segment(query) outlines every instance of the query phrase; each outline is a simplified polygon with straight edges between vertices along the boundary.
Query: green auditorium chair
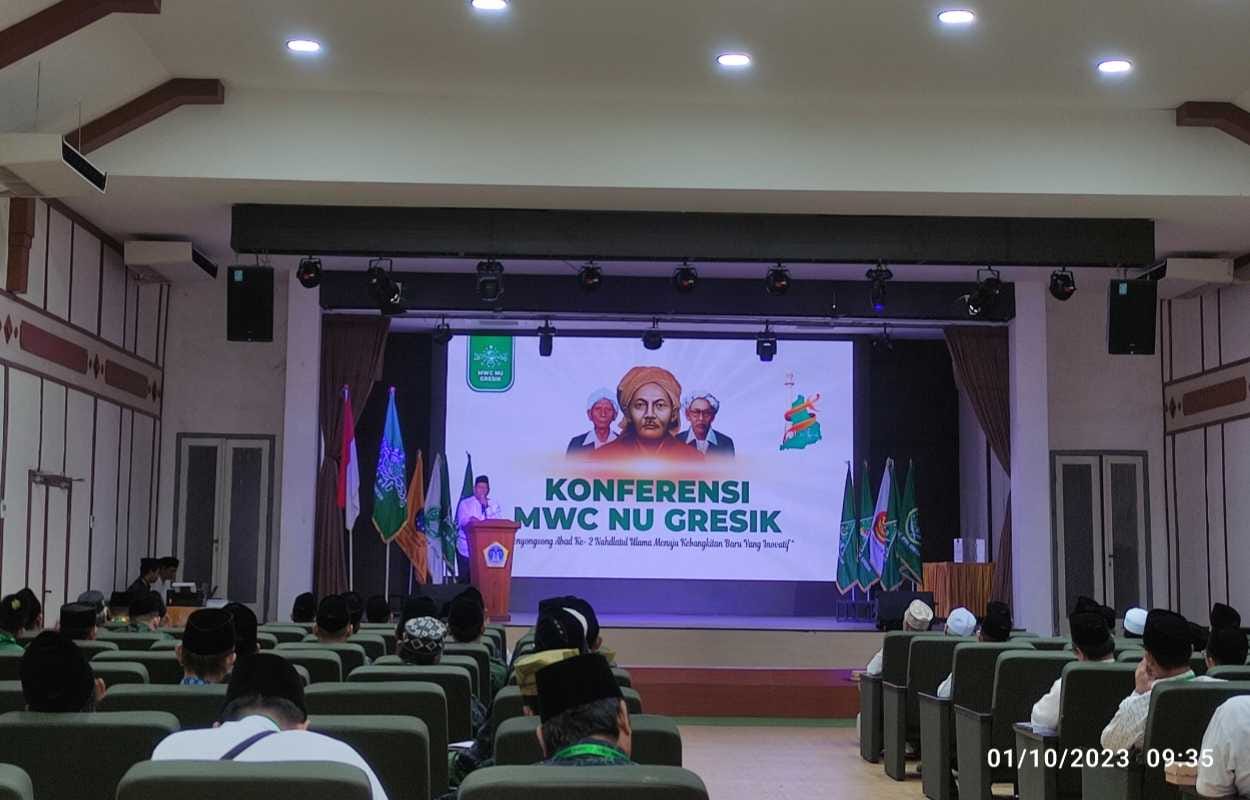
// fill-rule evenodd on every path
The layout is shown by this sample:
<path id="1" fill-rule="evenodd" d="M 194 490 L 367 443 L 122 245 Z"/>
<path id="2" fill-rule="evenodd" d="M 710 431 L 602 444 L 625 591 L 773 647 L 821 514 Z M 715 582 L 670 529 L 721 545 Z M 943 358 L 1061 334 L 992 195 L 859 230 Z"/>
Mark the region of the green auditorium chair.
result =
<path id="1" fill-rule="evenodd" d="M 304 686 L 306 687 L 312 682 L 307 667 L 299 664 L 292 664 L 292 665 L 296 672 L 300 677 Z"/>
<path id="2" fill-rule="evenodd" d="M 682 766 L 682 747 L 680 734 L 676 722 L 664 715 L 631 715 L 631 759 L 637 763 L 658 766 Z M 543 753 L 536 734 L 540 724 L 539 717 L 513 717 L 500 724 L 495 732 L 494 746 L 495 762 L 499 766 L 535 764 L 543 760 Z"/>
<path id="3" fill-rule="evenodd" d="M 0 800 L 34 800 L 33 786 L 29 775 L 21 768 L 11 764 L 0 763 Z"/>
<path id="4" fill-rule="evenodd" d="M 1139 647 L 1134 648 L 1127 648 L 1116 653 L 1116 661 L 1122 663 L 1136 663 L 1142 660 L 1144 656 L 1144 650 Z"/>
<path id="5" fill-rule="evenodd" d="M 348 677 L 348 683 L 406 681 L 420 681 L 436 684 L 443 689 L 447 704 L 447 723 L 449 739 L 454 742 L 472 739 L 474 735 L 471 723 L 470 700 L 472 693 L 470 673 L 464 667 L 439 665 L 431 666 L 402 665 L 398 666 L 370 666 L 356 669 Z"/>
<path id="6" fill-rule="evenodd" d="M 22 653 L 7 653 L 0 653 L 0 680 L 20 680 L 19 665 Z"/>
<path id="7" fill-rule="evenodd" d="M 1208 724 L 1217 707 L 1229 698 L 1250 693 L 1250 682 L 1232 681 L 1188 681 L 1159 684 L 1152 691 L 1141 752 L 1159 754 L 1199 751 Z M 1082 771 L 1082 797 L 1094 800 L 1175 800 L 1178 796 L 1176 787 L 1166 783 L 1161 759 L 1152 764 L 1136 760 L 1125 768 L 1100 765 L 1095 767 L 1085 766 Z"/>
<path id="8" fill-rule="evenodd" d="M 973 638 L 929 634 L 910 637 L 906 665 L 905 684 L 882 681 L 882 750 L 885 774 L 895 780 L 901 781 L 906 779 L 905 751 L 908 743 L 919 748 L 919 727 L 918 694 L 922 692 L 933 694 L 951 669 L 953 652 L 956 645 L 967 642 L 975 642 Z"/>
<path id="9" fill-rule="evenodd" d="M 1036 632 L 1032 632 L 1025 629 L 1017 629 L 1013 628 L 1009 635 L 1009 639 L 1024 638 L 1032 638 L 1040 636 Z"/>
<path id="10" fill-rule="evenodd" d="M 446 666 L 458 666 L 467 670 L 471 677 L 471 687 L 473 695 L 489 705 L 488 699 L 479 693 L 479 680 L 478 665 L 475 659 L 469 656 L 454 656 L 443 655 L 439 663 Z M 372 666 L 379 667 L 400 667 L 408 665 L 398 655 L 387 655 L 374 662 Z"/>
<path id="11" fill-rule="evenodd" d="M 423 721 L 413 716 L 385 715 L 321 715 L 310 717 L 308 729 L 342 741 L 355 749 L 373 769 L 390 800 L 430 800 L 430 753 L 429 730 Z M 439 756 L 445 761 L 445 754 Z"/>
<path id="12" fill-rule="evenodd" d="M 524 715 L 524 701 L 518 686 L 508 686 L 501 690 L 496 696 L 492 705 L 492 719 L 497 726 L 503 720 Z M 621 690 L 631 715 L 643 713 L 643 706 L 641 697 L 635 689 L 622 687 Z"/>
<path id="13" fill-rule="evenodd" d="M 445 692 L 436 683 L 396 681 L 384 683 L 354 683 L 314 684 L 306 690 L 306 704 L 309 715 L 316 717 L 327 715 L 394 715 L 417 718 L 424 723 L 428 732 L 429 774 L 430 792 L 435 798 L 448 790 L 448 761 L 446 755 L 448 746 L 447 703 Z"/>
<path id="14" fill-rule="evenodd" d="M 257 642 L 260 650 L 272 650 L 277 646 L 278 640 L 276 636 L 270 633 L 257 631 Z"/>
<path id="15" fill-rule="evenodd" d="M 288 642 L 301 642 L 308 635 L 308 631 L 302 627 L 290 624 L 282 625 L 267 624 L 258 627 L 258 633 L 267 633 L 275 637 L 279 643 Z"/>
<path id="16" fill-rule="evenodd" d="M 334 683 L 341 682 L 344 678 L 341 659 L 338 653 L 327 650 L 303 649 L 282 650 L 280 645 L 273 652 L 281 656 L 294 665 L 305 667 L 311 684 Z"/>
<path id="17" fill-rule="evenodd" d="M 1207 670 L 1205 674 L 1209 677 L 1230 681 L 1250 681 L 1250 665 L 1223 665 L 1213 667 Z"/>
<path id="18" fill-rule="evenodd" d="M 612 670 L 613 675 L 618 685 L 623 688 L 632 688 L 632 677 L 628 671 L 619 667 L 613 667 Z"/>
<path id="19" fill-rule="evenodd" d="M 159 630 L 173 638 L 180 640 L 183 638 L 185 627 L 164 627 Z"/>
<path id="20" fill-rule="evenodd" d="M 273 653 L 287 657 L 293 652 L 326 652 L 338 654 L 342 672 L 345 677 L 354 669 L 367 665 L 369 661 L 364 649 L 359 644 L 341 643 L 327 644 L 314 641 L 297 643 L 287 642 L 279 643 Z"/>
<path id="21" fill-rule="evenodd" d="M 1192 653 L 1190 661 L 1190 667 L 1194 672 L 1196 676 L 1205 675 L 1207 671 L 1207 665 L 1204 653 Z"/>
<path id="22" fill-rule="evenodd" d="M 707 800 L 708 792 L 699 775 L 680 767 L 652 766 L 569 767 L 557 769 L 540 766 L 501 766 L 480 769 L 471 773 L 460 787 L 458 800 L 580 800 Z"/>
<path id="23" fill-rule="evenodd" d="M 131 766 L 150 757 L 157 744 L 179 728 L 176 717 L 166 712 L 100 712 L 76 714 L 26 712 L 12 712 L 0 716 L 0 741 L 5 761 L 19 766 L 30 775 L 36 797 L 40 800 L 102 800 L 113 797 L 119 780 Z"/>
<path id="24" fill-rule="evenodd" d="M 448 641 L 444 646 L 444 656 L 467 656 L 473 658 L 477 665 L 477 696 L 485 700 L 489 700 L 490 692 L 490 650 L 485 644 L 462 644 Z"/>
<path id="25" fill-rule="evenodd" d="M 1117 654 L 1126 650 L 1139 649 L 1143 647 L 1141 639 L 1130 638 L 1129 637 L 1113 637 L 1114 646 L 1114 650 Z"/>
<path id="26" fill-rule="evenodd" d="M 152 651 L 175 651 L 181 643 L 179 640 L 171 639 L 163 639 L 152 642 L 149 649 Z"/>
<path id="27" fill-rule="evenodd" d="M 892 631 L 884 634 L 882 650 L 882 673 L 878 675 L 860 674 L 860 752 L 863 759 L 872 763 L 879 762 L 883 747 L 883 686 L 885 682 L 904 685 L 906 678 L 908 649 L 911 639 L 920 633 L 913 631 Z"/>
<path id="28" fill-rule="evenodd" d="M 102 652 L 93 657 L 91 664 L 120 662 L 139 663 L 147 668 L 150 684 L 178 684 L 185 673 L 178 662 L 175 653 L 171 651 L 154 651 L 124 650 L 115 652 Z"/>
<path id="29" fill-rule="evenodd" d="M 522 638 L 517 644 L 512 657 L 513 664 L 515 664 L 516 660 L 535 651 L 535 645 L 532 638 Z"/>
<path id="30" fill-rule="evenodd" d="M 105 662 L 93 660 L 90 665 L 96 677 L 103 680 L 107 688 L 117 685 L 132 684 L 148 684 L 150 681 L 147 667 L 140 663 L 131 661 Z"/>
<path id="31" fill-rule="evenodd" d="M 100 711 L 168 711 L 178 718 L 181 730 L 210 728 L 218 719 L 225 702 L 227 688 L 225 684 L 198 686 L 134 684 L 117 686 L 106 693 L 99 706 Z"/>
<path id="32" fill-rule="evenodd" d="M 496 651 L 501 658 L 506 651 L 507 647 L 507 635 L 506 626 L 499 624 L 487 624 L 485 627 L 485 634 L 495 639 L 497 643 Z"/>
<path id="33" fill-rule="evenodd" d="M 145 761 L 134 766 L 122 777 L 116 793 L 116 800 L 151 800 L 163 797 L 191 800 L 319 800 L 326 798 L 337 800 L 371 800 L 372 790 L 367 775 L 357 767 L 340 763 L 305 761 L 291 762 L 195 761 Z M 103 795 L 95 800 L 107 800 Z"/>
<path id="34" fill-rule="evenodd" d="M 1067 637 L 1038 637 L 1028 637 L 1024 639 L 1036 649 L 1046 651 L 1062 651 L 1066 648 L 1070 647 L 1070 639 Z"/>
<path id="35" fill-rule="evenodd" d="M 169 638 L 160 633 L 154 632 L 129 632 L 99 631 L 96 641 L 113 642 L 121 651 L 146 651 L 151 649 L 153 643 Z"/>
<path id="36" fill-rule="evenodd" d="M 115 642 L 104 640 L 76 640 L 75 644 L 88 661 L 97 653 L 107 651 L 116 651 L 120 649 Z"/>
<path id="37" fill-rule="evenodd" d="M 1034 650 L 1026 637 L 1003 643 L 968 642 L 956 645 L 952 657 L 953 690 L 951 698 L 943 699 L 929 693 L 917 693 L 923 765 L 921 790 L 929 800 L 951 800 L 954 796 L 953 770 L 955 765 L 956 737 L 954 726 L 954 707 L 958 705 L 983 713 L 990 711 L 996 660 L 1003 652 L 1021 649 Z"/>
<path id="38" fill-rule="evenodd" d="M 1035 731 L 1028 722 L 1017 722 L 1014 727 L 1019 769 L 1019 800 L 1081 800 L 1081 770 L 1069 760 L 1076 751 L 1088 752 L 1099 749 L 1101 732 L 1115 713 L 1121 701 L 1134 691 L 1136 664 L 1126 663 L 1072 662 L 1063 667 L 1059 723 L 1057 731 Z M 1062 753 L 1065 763 L 1062 769 L 1058 766 Z"/>
<path id="39" fill-rule="evenodd" d="M 1017 782 L 1017 773 L 1014 761 L 1003 759 L 997 768 L 993 768 L 987 755 L 992 748 L 999 753 L 1012 751 L 1015 745 L 1013 724 L 1029 717 L 1033 704 L 1049 690 L 1067 664 L 1075 662 L 1075 655 L 1060 651 L 1004 652 L 997 658 L 994 676 L 991 705 L 988 711 L 973 710 L 956 704 L 954 708 L 959 792 L 961 800 L 991 800 L 991 787 L 994 782 Z"/>
<path id="40" fill-rule="evenodd" d="M 393 652 L 393 648 L 388 650 L 385 638 L 377 632 L 367 632 L 363 630 L 361 632 L 348 637 L 348 643 L 361 646 L 365 651 L 367 657 L 371 662 L 385 655 L 389 652 Z M 393 629 L 390 634 L 393 636 Z"/>
<path id="41" fill-rule="evenodd" d="M 0 681 L 0 714 L 16 711 L 24 711 L 26 706 L 20 681 Z M 0 745 L 0 758 L 3 758 L 3 749 Z"/>

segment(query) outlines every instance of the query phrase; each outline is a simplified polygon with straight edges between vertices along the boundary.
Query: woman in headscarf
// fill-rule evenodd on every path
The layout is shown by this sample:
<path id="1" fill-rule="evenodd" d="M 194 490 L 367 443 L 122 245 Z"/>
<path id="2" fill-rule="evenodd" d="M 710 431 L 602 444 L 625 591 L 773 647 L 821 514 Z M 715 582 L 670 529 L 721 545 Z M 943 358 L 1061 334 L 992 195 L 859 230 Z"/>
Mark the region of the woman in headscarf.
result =
<path id="1" fill-rule="evenodd" d="M 637 366 L 630 369 L 622 378 L 617 388 L 618 403 L 623 412 L 620 435 L 617 439 L 593 452 L 590 457 L 597 460 L 623 460 L 637 458 L 658 458 L 677 461 L 703 461 L 703 455 L 695 448 L 679 440 L 675 435 L 680 427 L 680 408 L 681 386 L 672 373 L 665 369 L 653 366 Z"/>

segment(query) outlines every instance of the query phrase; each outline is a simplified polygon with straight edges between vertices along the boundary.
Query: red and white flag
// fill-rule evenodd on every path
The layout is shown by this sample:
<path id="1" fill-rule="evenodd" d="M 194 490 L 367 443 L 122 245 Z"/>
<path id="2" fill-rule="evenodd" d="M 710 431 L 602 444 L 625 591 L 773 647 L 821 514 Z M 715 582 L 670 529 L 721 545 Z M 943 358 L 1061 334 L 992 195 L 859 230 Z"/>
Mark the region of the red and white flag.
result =
<path id="1" fill-rule="evenodd" d="M 360 477 L 354 429 L 354 417 L 348 388 L 343 386 L 343 433 L 337 487 L 337 506 L 345 511 L 346 530 L 351 531 L 360 513 Z"/>

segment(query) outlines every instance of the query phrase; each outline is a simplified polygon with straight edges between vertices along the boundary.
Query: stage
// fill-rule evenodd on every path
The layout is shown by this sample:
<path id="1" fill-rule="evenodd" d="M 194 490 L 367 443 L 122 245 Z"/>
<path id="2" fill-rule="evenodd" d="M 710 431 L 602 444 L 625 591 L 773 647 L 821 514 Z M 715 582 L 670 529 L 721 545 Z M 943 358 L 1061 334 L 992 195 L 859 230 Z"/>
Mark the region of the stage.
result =
<path id="1" fill-rule="evenodd" d="M 602 629 L 684 629 L 787 631 L 835 631 L 876 632 L 875 623 L 840 620 L 830 617 L 805 617 L 705 615 L 660 614 L 599 614 L 598 619 Z M 533 625 L 537 617 L 537 613 L 514 613 L 508 625 L 528 628 Z"/>

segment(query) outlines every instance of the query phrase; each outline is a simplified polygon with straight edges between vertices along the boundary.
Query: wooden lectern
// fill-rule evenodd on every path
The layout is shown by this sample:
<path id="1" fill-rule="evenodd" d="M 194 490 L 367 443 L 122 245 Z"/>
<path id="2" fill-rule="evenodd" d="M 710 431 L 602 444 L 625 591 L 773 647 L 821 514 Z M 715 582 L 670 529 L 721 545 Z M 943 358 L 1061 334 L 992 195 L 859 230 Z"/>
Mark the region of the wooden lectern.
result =
<path id="1" fill-rule="evenodd" d="M 512 568 L 516 532 L 520 527 L 519 523 L 505 519 L 472 520 L 467 527 L 471 557 L 471 573 L 472 583 L 482 594 L 485 604 L 485 610 L 489 621 L 502 622 L 510 621 L 509 605 Z"/>

